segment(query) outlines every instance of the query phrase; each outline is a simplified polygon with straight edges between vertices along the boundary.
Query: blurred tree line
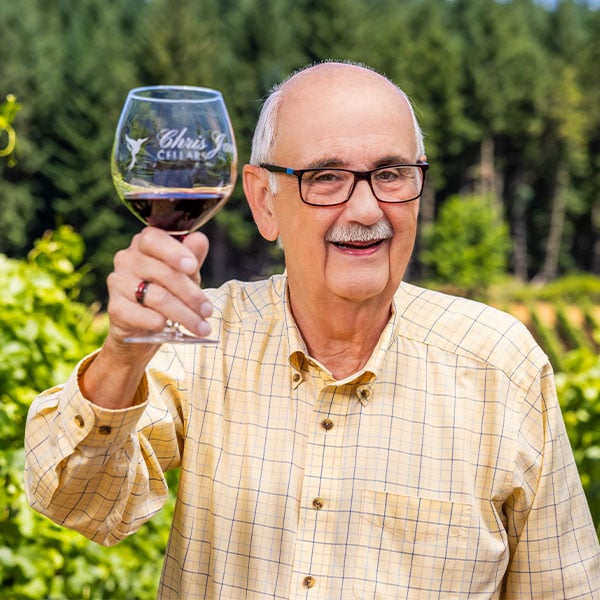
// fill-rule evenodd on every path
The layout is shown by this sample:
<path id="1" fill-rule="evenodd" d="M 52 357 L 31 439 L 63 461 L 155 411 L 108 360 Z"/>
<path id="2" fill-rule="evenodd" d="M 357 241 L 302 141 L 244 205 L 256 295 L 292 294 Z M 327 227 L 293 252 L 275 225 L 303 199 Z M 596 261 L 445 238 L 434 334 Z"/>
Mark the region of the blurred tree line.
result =
<path id="1" fill-rule="evenodd" d="M 273 84 L 304 64 L 327 58 L 361 61 L 383 72 L 400 85 L 414 101 L 425 133 L 430 169 L 421 211 L 425 233 L 448 198 L 466 194 L 490 197 L 510 232 L 510 270 L 522 281 L 546 282 L 569 270 L 600 274 L 600 11 L 582 2 L 559 0 L 553 9 L 528 0 L 147 0 L 24 0 L 0 3 L 0 99 L 12 93 L 23 107 L 13 124 L 19 135 L 13 161 L 0 161 L 0 252 L 12 257 L 24 257 L 35 238 L 65 222 L 85 237 L 86 261 L 95 267 L 87 276 L 84 299 L 104 298 L 104 282 L 116 250 L 126 245 L 139 224 L 118 201 L 110 179 L 109 156 L 118 115 L 128 90 L 139 85 L 179 83 L 222 89 L 235 127 L 242 164 L 248 159 L 251 135 L 262 100 Z M 213 285 L 231 277 L 252 278 L 280 268 L 279 251 L 258 239 L 239 184 L 227 207 L 205 228 L 212 245 L 204 280 Z M 426 279 L 430 268 L 426 260 L 428 235 L 419 240 L 410 273 L 412 279 Z"/>

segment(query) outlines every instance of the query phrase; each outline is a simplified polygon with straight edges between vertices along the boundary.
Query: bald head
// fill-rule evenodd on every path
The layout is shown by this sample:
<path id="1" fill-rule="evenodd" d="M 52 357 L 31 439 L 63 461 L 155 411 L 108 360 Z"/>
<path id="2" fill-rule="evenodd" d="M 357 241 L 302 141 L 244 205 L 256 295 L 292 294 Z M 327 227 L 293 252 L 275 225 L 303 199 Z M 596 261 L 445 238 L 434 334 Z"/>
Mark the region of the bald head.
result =
<path id="1" fill-rule="evenodd" d="M 424 148 L 422 134 L 411 104 L 406 94 L 387 78 L 371 69 L 359 64 L 335 62 L 324 62 L 300 70 L 274 88 L 264 104 L 257 124 L 253 140 L 251 160 L 252 165 L 272 161 L 276 146 L 291 125 L 306 127 L 316 116 L 331 110 L 338 114 L 351 111 L 358 112 L 361 103 L 366 97 L 379 99 L 377 111 L 396 111 L 408 115 L 409 130 L 404 133 L 414 139 L 415 151 L 413 156 L 407 158 L 413 161 L 424 155 Z M 302 122 L 298 122 L 300 114 L 304 115 Z"/>

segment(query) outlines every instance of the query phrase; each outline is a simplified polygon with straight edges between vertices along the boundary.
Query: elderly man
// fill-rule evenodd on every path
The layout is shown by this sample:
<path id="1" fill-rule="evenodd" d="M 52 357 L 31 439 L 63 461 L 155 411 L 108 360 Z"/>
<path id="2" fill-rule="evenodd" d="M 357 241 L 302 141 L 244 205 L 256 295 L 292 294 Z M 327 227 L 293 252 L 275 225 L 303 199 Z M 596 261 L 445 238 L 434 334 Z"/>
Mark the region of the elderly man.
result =
<path id="1" fill-rule="evenodd" d="M 35 509 L 101 543 L 112 544 L 135 531 L 161 507 L 167 495 L 164 471 L 181 468 L 177 504 L 159 590 L 161 598 L 600 598 L 600 550 L 561 417 L 549 362 L 522 325 L 507 315 L 480 304 L 429 291 L 401 282 L 415 241 L 418 208 L 426 167 L 421 134 L 408 98 L 386 78 L 357 64 L 323 63 L 298 72 L 279 87 L 265 103 L 254 138 L 252 162 L 244 168 L 244 189 L 258 228 L 267 240 L 280 240 L 285 251 L 286 273 L 257 283 L 229 282 L 217 290 L 200 291 L 197 274 L 209 247 L 203 235 L 194 233 L 182 245 L 156 229 L 144 229 L 118 257 L 109 280 L 111 329 L 103 348 L 83 361 L 65 385 L 43 393 L 31 408 L 27 433 L 27 487 Z M 162 328 L 168 317 L 205 336 L 211 322 L 219 345 L 133 346 L 123 342 L 124 337 Z M 142 307 L 133 296 L 140 279 L 151 281 Z"/>

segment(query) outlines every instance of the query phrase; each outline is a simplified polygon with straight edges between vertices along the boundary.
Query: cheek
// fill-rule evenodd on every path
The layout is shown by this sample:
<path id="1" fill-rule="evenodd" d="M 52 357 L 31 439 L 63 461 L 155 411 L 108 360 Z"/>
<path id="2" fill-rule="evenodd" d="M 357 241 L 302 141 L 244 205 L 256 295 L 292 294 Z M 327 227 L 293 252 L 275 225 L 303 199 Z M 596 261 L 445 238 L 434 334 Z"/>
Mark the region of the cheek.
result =
<path id="1" fill-rule="evenodd" d="M 286 248 L 294 247 L 298 251 L 311 253 L 318 250 L 317 245 L 322 248 L 327 231 L 335 221 L 336 215 L 331 209 L 310 207 L 301 203 L 299 199 L 293 199 L 288 204 L 278 206 L 276 216 L 279 227 L 281 240 Z"/>
<path id="2" fill-rule="evenodd" d="M 397 218 L 391 221 L 394 228 L 394 239 L 392 248 L 392 252 L 397 255 L 397 259 L 403 262 L 408 262 L 413 249 L 416 237 L 418 221 L 418 209 L 408 210 L 401 215 L 395 215 Z"/>
<path id="3" fill-rule="evenodd" d="M 386 215 L 390 221 L 394 229 L 396 239 L 407 241 L 416 236 L 417 225 L 418 221 L 418 204 L 409 203 L 411 204 L 392 206 L 392 210 L 387 212 Z"/>

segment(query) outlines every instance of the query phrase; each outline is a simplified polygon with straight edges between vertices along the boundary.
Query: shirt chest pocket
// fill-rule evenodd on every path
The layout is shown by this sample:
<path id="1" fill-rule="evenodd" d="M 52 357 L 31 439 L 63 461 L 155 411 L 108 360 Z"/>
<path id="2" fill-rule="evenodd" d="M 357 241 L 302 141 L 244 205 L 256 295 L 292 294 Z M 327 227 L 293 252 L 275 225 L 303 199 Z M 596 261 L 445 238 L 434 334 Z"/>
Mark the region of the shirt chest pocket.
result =
<path id="1" fill-rule="evenodd" d="M 412 598 L 419 597 L 447 599 L 460 597 L 463 573 L 468 555 L 467 533 L 472 507 L 466 504 L 393 494 L 363 489 L 361 499 L 361 511 L 359 527 L 359 546 L 356 554 L 355 585 L 355 598 L 365 599 L 384 598 Z"/>

